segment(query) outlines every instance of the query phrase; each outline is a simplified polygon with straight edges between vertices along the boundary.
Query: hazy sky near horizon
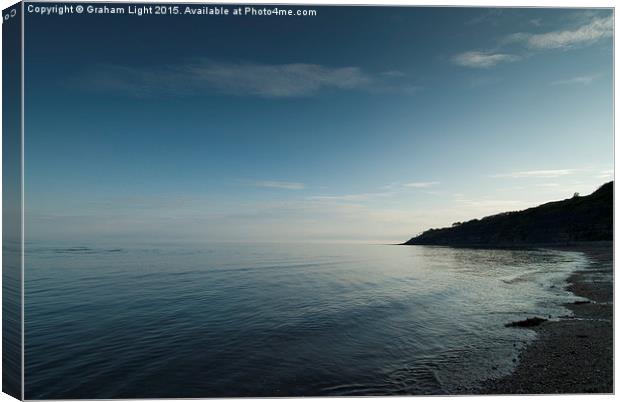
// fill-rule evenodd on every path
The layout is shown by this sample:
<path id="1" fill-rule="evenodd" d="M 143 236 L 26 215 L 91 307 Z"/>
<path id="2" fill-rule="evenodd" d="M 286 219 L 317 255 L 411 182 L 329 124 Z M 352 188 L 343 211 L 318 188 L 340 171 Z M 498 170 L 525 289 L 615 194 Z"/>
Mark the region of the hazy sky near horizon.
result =
<path id="1" fill-rule="evenodd" d="M 29 239 L 136 241 L 403 241 L 422 230 L 509 210 L 517 210 L 580 193 L 589 193 L 613 177 L 612 10 L 443 8 L 317 7 L 317 17 L 93 16 L 26 16 L 26 137 L 26 232 Z"/>

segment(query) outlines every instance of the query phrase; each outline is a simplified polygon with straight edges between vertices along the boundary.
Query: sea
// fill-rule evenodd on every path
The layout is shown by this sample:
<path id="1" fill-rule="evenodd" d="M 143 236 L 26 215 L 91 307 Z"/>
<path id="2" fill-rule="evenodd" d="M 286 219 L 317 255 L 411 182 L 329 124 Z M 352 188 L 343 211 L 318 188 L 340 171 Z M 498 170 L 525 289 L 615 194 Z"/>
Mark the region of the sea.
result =
<path id="1" fill-rule="evenodd" d="M 367 244 L 212 244 L 161 244 L 153 245 L 27 244 L 25 254 L 25 395 L 27 399 L 164 398 L 453 394 L 476 390 L 484 381 L 509 374 L 518 362 L 519 354 L 538 335 L 531 329 L 505 326 L 509 323 L 535 316 L 556 320 L 572 313 L 562 305 L 580 299 L 564 289 L 567 276 L 591 263 L 583 253 L 547 249 L 513 250 Z"/>

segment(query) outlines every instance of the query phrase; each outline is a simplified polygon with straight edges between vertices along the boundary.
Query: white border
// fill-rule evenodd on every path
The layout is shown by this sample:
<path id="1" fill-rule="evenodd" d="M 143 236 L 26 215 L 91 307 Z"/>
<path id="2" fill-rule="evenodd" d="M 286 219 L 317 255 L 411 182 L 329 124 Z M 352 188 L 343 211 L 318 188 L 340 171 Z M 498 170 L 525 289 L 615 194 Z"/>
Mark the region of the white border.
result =
<path id="1" fill-rule="evenodd" d="M 175 0 L 159 1 L 146 0 L 144 1 L 114 1 L 120 3 L 193 3 L 216 4 L 279 4 L 302 5 L 361 5 L 384 6 L 434 6 L 489 7 L 559 7 L 563 8 L 584 7 L 594 8 L 598 7 L 615 8 L 614 2 L 607 0 L 592 0 L 588 1 L 578 0 L 523 0 L 519 1 L 505 0 L 498 4 L 498 0 L 477 0 L 473 1 L 459 0 L 444 1 L 432 0 L 421 1 L 417 0 L 389 0 L 385 2 L 362 0 L 355 1 L 349 0 L 319 0 L 309 1 L 299 0 L 277 1 L 252 0 L 190 1 Z M 21 220 L 22 240 L 21 272 L 22 284 L 22 394 L 23 397 L 24 352 L 23 354 L 24 336 L 24 241 L 25 236 L 24 217 L 25 200 L 24 195 L 24 107 L 25 103 L 24 90 L 24 14 L 22 5 L 22 78 L 21 86 L 22 92 L 21 108 L 22 112 L 21 120 L 22 128 L 21 138 L 22 152 L 21 166 L 22 180 L 21 186 L 22 198 L 22 215 Z M 585 398 L 599 400 L 612 400 L 614 395 L 563 395 L 529 396 L 518 395 L 501 397 L 493 396 L 457 397 L 472 401 L 504 399 L 518 400 L 522 398 L 532 401 L 544 400 L 549 401 L 577 401 Z M 618 71 L 618 66 L 616 62 L 615 41 L 618 21 L 614 18 L 614 140 L 615 138 L 615 117 L 617 113 L 615 99 L 618 87 L 615 77 Z M 226 401 L 257 401 L 267 399 L 273 399 L 279 401 L 294 401 L 298 398 L 246 398 L 244 399 L 226 399 Z M 614 362 L 614 384 L 617 384 L 620 365 L 617 358 Z M 398 400 L 428 400 L 436 397 L 398 397 Z M 17 2 L 12 0 L 0 0 L 0 5 L 3 10 Z M 62 3 L 94 3 L 107 1 L 86 1 L 66 0 Z M 370 399 L 384 402 L 393 401 L 395 397 L 379 397 Z M 5 394 L 0 394 L 0 402 L 9 401 L 15 400 Z M 614 141 L 614 161 L 620 146 Z M 620 205 L 620 201 L 614 198 L 614 211 Z M 614 241 L 614 256 L 620 248 L 618 244 Z M 618 335 L 614 327 L 614 351 Z M 614 324 L 618 319 L 617 311 L 614 307 Z M 310 398 L 314 400 L 330 400 L 327 398 Z M 0 141 L 0 161 L 1 162 L 2 145 Z M 169 399 L 173 401 L 184 401 L 187 399 Z M 0 163 L 0 183 L 2 175 L 2 167 Z M 614 221 L 614 239 L 617 234 Z M 155 400 L 143 399 L 140 401 L 161 401 Z M 0 197 L 3 190 L 0 185 Z M 614 300 L 616 287 L 614 282 Z M 53 1 L 47 1 L 51 3 L 60 3 Z M 0 213 L 0 228 L 2 220 Z M 0 109 L 2 100 L 0 96 Z M 0 128 L 2 119 L 0 115 Z M 0 63 L 2 57 L 0 51 Z M 0 367 L 0 379 L 2 371 Z"/>
<path id="2" fill-rule="evenodd" d="M 25 165 L 24 161 L 25 153 L 24 147 L 25 143 L 25 79 L 25 42 L 24 38 L 25 30 L 25 8 L 23 2 L 21 8 L 21 99 L 21 103 L 20 107 L 21 111 L 21 162 L 20 170 L 21 180 L 20 186 L 21 196 L 21 215 L 20 219 L 21 233 L 21 257 L 20 261 L 21 269 L 20 275 L 21 287 L 21 381 L 21 398 L 24 399 L 25 395 L 25 301 L 25 262 L 24 264 L 25 253 L 25 181 L 24 177 L 25 173 Z"/>

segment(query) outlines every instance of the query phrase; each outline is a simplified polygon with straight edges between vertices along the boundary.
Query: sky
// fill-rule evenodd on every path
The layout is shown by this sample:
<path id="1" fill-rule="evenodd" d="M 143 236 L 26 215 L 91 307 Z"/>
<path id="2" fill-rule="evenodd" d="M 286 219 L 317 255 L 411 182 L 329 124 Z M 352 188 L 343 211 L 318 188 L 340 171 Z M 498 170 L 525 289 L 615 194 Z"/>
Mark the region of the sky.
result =
<path id="1" fill-rule="evenodd" d="M 25 179 L 26 235 L 30 240 L 108 241 L 277 242 L 401 242 L 427 229 L 570 197 L 575 191 L 586 195 L 613 178 L 613 17 L 611 9 L 565 9 L 342 7 L 316 7 L 317 17 L 189 16 L 25 15 Z"/>

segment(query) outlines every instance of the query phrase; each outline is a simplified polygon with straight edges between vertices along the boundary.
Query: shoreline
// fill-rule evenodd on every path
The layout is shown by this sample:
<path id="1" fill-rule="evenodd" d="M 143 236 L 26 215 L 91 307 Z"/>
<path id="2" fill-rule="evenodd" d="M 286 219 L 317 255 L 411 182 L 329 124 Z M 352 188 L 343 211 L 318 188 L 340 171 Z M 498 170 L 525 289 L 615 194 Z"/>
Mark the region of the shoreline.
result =
<path id="1" fill-rule="evenodd" d="M 519 357 L 519 362 L 513 373 L 507 376 L 485 381 L 474 393 L 495 395 L 508 394 L 562 394 L 603 393 L 610 394 L 614 392 L 613 379 L 613 242 L 602 244 L 582 244 L 565 247 L 552 247 L 561 250 L 584 252 L 591 262 L 585 269 L 574 272 L 567 280 L 566 289 L 578 296 L 586 298 L 590 302 L 578 302 L 564 305 L 574 314 L 559 321 L 549 321 L 533 328 L 539 337 L 526 347 Z"/>

